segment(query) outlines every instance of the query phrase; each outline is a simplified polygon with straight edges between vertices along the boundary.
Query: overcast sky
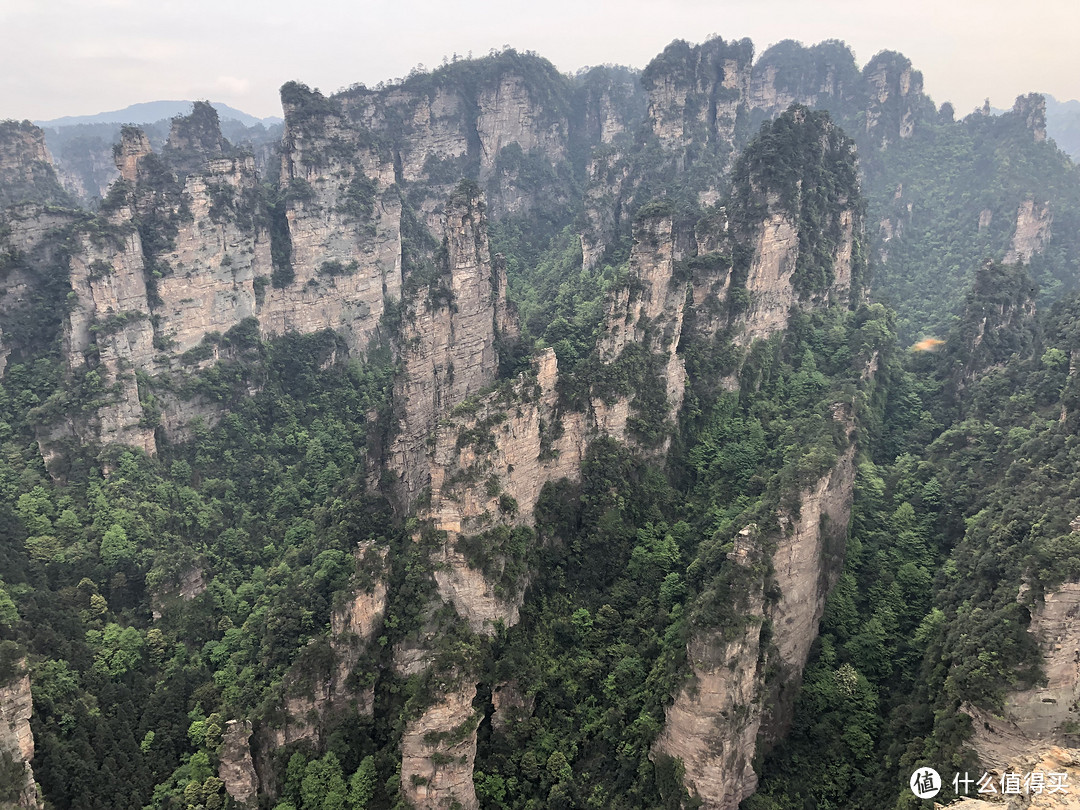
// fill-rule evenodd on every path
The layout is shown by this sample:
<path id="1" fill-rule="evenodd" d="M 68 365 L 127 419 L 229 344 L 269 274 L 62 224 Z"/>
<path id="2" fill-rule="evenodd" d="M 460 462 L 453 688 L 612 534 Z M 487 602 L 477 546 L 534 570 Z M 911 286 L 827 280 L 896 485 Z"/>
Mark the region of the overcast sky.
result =
<path id="1" fill-rule="evenodd" d="M 466 3 L 426 0 L 308 0 L 0 0 L 0 118 L 46 119 L 123 108 L 132 103 L 162 99 L 207 99 L 226 103 L 257 116 L 281 115 L 276 88 L 294 78 L 328 93 L 358 81 L 369 85 L 403 75 L 420 62 L 432 69 L 453 53 L 481 55 L 504 45 L 537 51 L 568 73 L 588 64 L 619 63 L 642 68 L 674 38 L 699 42 L 716 33 L 726 39 L 751 37 L 758 53 L 779 40 L 794 38 L 809 44 L 833 37 L 848 42 L 861 66 L 881 49 L 900 50 L 924 73 L 925 89 L 938 104 L 951 100 L 961 115 L 979 106 L 987 95 L 995 107 L 1009 107 L 1018 93 L 1047 92 L 1061 100 L 1080 98 L 1080 3 L 1075 0 L 857 0 L 689 0 L 601 2 L 594 0 L 484 0 Z"/>

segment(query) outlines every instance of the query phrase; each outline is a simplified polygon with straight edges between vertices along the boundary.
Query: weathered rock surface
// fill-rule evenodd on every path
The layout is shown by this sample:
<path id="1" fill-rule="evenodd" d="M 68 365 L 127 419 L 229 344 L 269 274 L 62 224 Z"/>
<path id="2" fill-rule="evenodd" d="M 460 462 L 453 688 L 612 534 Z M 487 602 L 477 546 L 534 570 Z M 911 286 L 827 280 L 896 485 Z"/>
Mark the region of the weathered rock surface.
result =
<path id="1" fill-rule="evenodd" d="M 251 805 L 257 797 L 258 783 L 250 748 L 252 729 L 250 721 L 229 720 L 226 725 L 220 750 L 218 776 L 225 784 L 226 791 L 239 804 L 245 806 Z"/>
<path id="2" fill-rule="evenodd" d="M 921 73 L 913 70 L 910 61 L 897 52 L 883 51 L 871 59 L 864 69 L 863 74 L 868 85 L 868 95 L 865 122 L 866 132 L 882 145 L 912 136 L 921 109 L 928 101 L 923 93 L 923 81 Z"/>
<path id="3" fill-rule="evenodd" d="M 374 703 L 374 690 L 370 685 L 358 690 L 349 680 L 364 651 L 381 629 L 387 606 L 386 563 L 388 548 L 375 548 L 373 542 L 360 545 L 355 555 L 368 584 L 363 586 L 356 584 L 348 598 L 331 615 L 331 648 L 335 654 L 336 670 L 332 683 L 333 700 L 342 706 L 356 700 L 357 709 L 363 713 L 369 713 Z"/>
<path id="4" fill-rule="evenodd" d="M 798 517 L 784 513 L 780 515 L 781 534 L 771 560 L 780 598 L 768 613 L 773 625 L 773 636 L 780 675 L 774 682 L 774 693 L 763 721 L 763 739 L 769 745 L 787 735 L 802 679 L 802 673 L 818 630 L 828 594 L 836 584 L 841 573 L 854 493 L 855 469 L 854 425 L 851 416 L 838 407 L 834 417 L 848 428 L 850 444 L 830 471 L 800 495 Z"/>
<path id="5" fill-rule="evenodd" d="M 1023 121 L 1025 127 L 1031 135 L 1034 142 L 1039 143 L 1045 141 L 1047 136 L 1046 121 L 1046 101 L 1044 96 L 1036 93 L 1017 97 L 1012 112 Z"/>
<path id="6" fill-rule="evenodd" d="M 646 68 L 642 75 L 642 82 L 648 94 L 648 118 L 653 134 L 667 147 L 684 146 L 694 142 L 705 143 L 714 138 L 730 144 L 734 143 L 737 111 L 748 94 L 753 45 L 746 39 L 728 43 L 717 37 L 695 47 L 679 40 L 668 46 L 663 53 Z"/>
<path id="7" fill-rule="evenodd" d="M 1080 583 L 1066 583 L 1046 594 L 1042 603 L 1033 608 L 1028 632 L 1036 638 L 1043 657 L 1044 683 L 1029 689 L 1013 692 L 1008 695 L 1000 716 L 967 704 L 962 709 L 973 718 L 973 746 L 983 763 L 992 767 L 1003 767 L 1016 758 L 1038 748 L 1073 740 L 1080 723 L 1080 626 L 1077 621 L 1080 611 Z"/>
<path id="8" fill-rule="evenodd" d="M 533 510 L 545 483 L 562 478 L 577 478 L 585 451 L 586 435 L 581 418 L 567 418 L 560 436 L 553 435 L 557 419 L 557 360 L 550 348 L 537 357 L 535 374 L 524 374 L 510 386 L 481 399 L 473 412 L 452 415 L 439 426 L 434 436 L 430 506 L 423 511 L 447 537 L 436 555 L 436 580 L 441 596 L 452 603 L 474 632 L 491 633 L 499 620 L 509 627 L 516 624 L 527 581 L 509 583 L 509 588 L 488 580 L 482 572 L 470 566 L 456 544 L 460 535 L 475 534 L 500 526 L 529 526 L 533 520 Z"/>
<path id="9" fill-rule="evenodd" d="M 602 360 L 613 363 L 630 344 L 643 345 L 664 358 L 663 377 L 666 389 L 669 419 L 673 420 L 682 404 L 686 375 L 684 363 L 676 351 L 681 337 L 687 296 L 687 284 L 680 281 L 676 273 L 676 263 L 684 259 L 690 248 L 688 235 L 676 233 L 671 216 L 645 218 L 635 227 L 630 266 L 634 283 L 616 291 L 609 304 L 605 329 L 597 346 Z M 620 429 L 606 431 L 623 439 L 625 438 L 625 423 Z"/>
<path id="10" fill-rule="evenodd" d="M 764 51 L 753 65 L 749 94 L 749 107 L 772 116 L 778 115 L 794 103 L 816 108 L 828 108 L 840 112 L 850 106 L 857 105 L 863 92 L 863 81 L 850 50 L 841 43 L 833 41 L 807 47 L 800 43 L 789 40 L 777 44 Z"/>
<path id="11" fill-rule="evenodd" d="M 418 718 L 408 723 L 402 738 L 402 792 L 407 801 L 417 808 L 450 808 L 459 807 L 463 810 L 476 810 L 479 806 L 473 782 L 473 767 L 476 749 L 476 730 L 480 717 L 471 704 L 476 691 L 473 684 L 465 683 L 440 689 L 434 703 Z"/>
<path id="12" fill-rule="evenodd" d="M 162 617 L 170 602 L 178 600 L 184 602 L 190 601 L 206 591 L 206 586 L 203 569 L 200 565 L 192 565 L 179 573 L 173 582 L 164 584 L 151 598 L 152 614 L 155 621 Z"/>
<path id="13" fill-rule="evenodd" d="M 1014 759 L 1007 765 L 989 772 L 997 793 L 987 800 L 971 797 L 963 798 L 946 806 L 935 804 L 935 810 L 942 810 L 947 807 L 951 810 L 1055 810 L 1080 810 L 1080 796 L 1075 788 L 1080 781 L 1080 750 L 1055 746 L 1031 751 Z M 1020 779 L 1020 794 L 1001 795 L 1002 786 L 1001 777 L 1006 773 L 1018 775 Z M 1040 790 L 1030 789 L 1023 781 L 1030 774 L 1041 774 L 1044 779 Z M 971 791 L 979 789 L 973 785 Z"/>
<path id="14" fill-rule="evenodd" d="M 136 183 L 139 176 L 138 168 L 139 160 L 153 152 L 149 139 L 141 129 L 131 126 L 122 128 L 120 140 L 114 151 L 114 162 L 121 179 L 132 184 Z"/>
<path id="15" fill-rule="evenodd" d="M 30 763 L 34 755 L 34 741 L 29 722 L 33 707 L 29 674 L 25 672 L 4 684 L 0 684 L 0 753 L 11 758 L 13 762 L 23 767 L 22 783 L 15 785 L 17 797 L 14 807 L 36 810 L 43 807 Z"/>
<path id="16" fill-rule="evenodd" d="M 1022 201 L 1017 211 L 1016 226 L 1009 250 L 1005 258 L 1005 263 L 1028 263 L 1034 254 L 1041 253 L 1050 237 L 1053 218 L 1048 202 L 1036 203 L 1032 198 Z"/>
<path id="17" fill-rule="evenodd" d="M 445 263 L 444 272 L 414 299 L 406 301 L 407 312 L 403 325 L 404 371 L 395 387 L 395 406 L 400 414 L 397 435 L 390 453 L 391 467 L 397 474 L 401 502 L 411 505 L 425 488 L 433 486 L 429 446 L 439 421 L 470 396 L 478 393 L 494 381 L 498 368 L 496 352 L 496 299 L 502 286 L 493 276 L 483 205 L 476 193 L 468 192 L 456 196 L 447 207 L 444 229 Z"/>
<path id="18" fill-rule="evenodd" d="M 762 674 L 759 669 L 763 607 L 763 578 L 752 573 L 753 568 L 760 565 L 760 546 L 757 526 L 751 526 L 744 529 L 736 539 L 734 550 L 727 555 L 732 564 L 745 568 L 752 583 L 738 605 L 747 617 L 743 627 L 726 636 L 697 634 L 688 644 L 687 651 L 691 669 L 691 678 L 667 709 L 665 726 L 655 745 L 655 751 L 681 760 L 685 768 L 684 782 L 692 795 L 699 797 L 707 810 L 735 810 L 743 798 L 752 794 L 757 787 L 757 777 L 751 764 L 761 721 L 760 698 Z"/>
<path id="19" fill-rule="evenodd" d="M 313 118 L 288 109 L 282 183 L 293 190 L 279 213 L 267 212 L 253 156 L 235 152 L 222 137 L 211 107 L 197 104 L 193 115 L 175 120 L 172 135 L 161 157 L 153 154 L 144 132 L 125 126 L 114 157 L 121 178 L 98 220 L 63 218 L 41 212 L 8 212 L 10 245 L 32 262 L 39 278 L 55 272 L 32 252 L 35 241 L 74 244 L 67 261 L 73 302 L 63 328 L 67 371 L 73 378 L 89 377 L 105 391 L 92 411 L 66 413 L 39 428 L 39 443 L 47 462 L 57 461 L 67 445 L 127 444 L 154 453 L 157 427 L 171 440 L 184 437 L 186 423 L 196 416 L 214 420 L 222 407 L 181 398 L 168 383 L 155 387 L 155 380 L 177 371 L 193 372 L 228 356 L 218 343 L 204 341 L 256 320 L 262 336 L 332 329 L 341 334 L 350 350 L 361 354 L 378 331 L 385 304 L 401 297 L 401 203 L 391 162 L 330 112 Z M 284 246 L 275 272 L 269 217 L 279 216 Z M 145 412 L 137 376 L 158 396 L 154 415 Z M 16 293 L 27 283 L 25 274 L 9 273 L 4 286 Z M 2 307 L 5 311 L 27 295 L 8 296 Z"/>
<path id="20" fill-rule="evenodd" d="M 374 672 L 358 672 L 358 663 L 381 628 L 387 607 L 387 548 L 369 543 L 360 544 L 354 555 L 357 567 L 351 590 L 335 607 L 331 614 L 329 644 L 330 655 L 320 659 L 320 665 L 313 665 L 301 658 L 284 677 L 284 696 L 277 721 L 259 730 L 259 750 L 272 752 L 277 747 L 301 740 L 320 741 L 324 727 L 333 716 L 347 711 L 369 716 L 374 706 Z M 269 764 L 260 762 L 258 766 L 264 784 L 270 782 Z"/>
<path id="21" fill-rule="evenodd" d="M 748 590 L 740 596 L 739 611 L 746 617 L 742 629 L 731 635 L 697 632 L 686 647 L 694 678 L 677 695 L 668 710 L 665 727 L 655 746 L 655 751 L 681 759 L 686 769 L 685 784 L 707 810 L 734 810 L 758 785 L 752 765 L 757 747 L 780 739 L 788 729 L 803 670 L 824 609 L 825 599 L 840 574 L 854 488 L 854 445 L 850 445 L 826 474 L 799 495 L 798 516 L 782 511 L 778 516 L 780 529 L 771 561 L 781 598 L 774 606 L 764 606 L 764 568 L 760 566 L 760 540 L 756 526 L 742 531 L 729 558 L 733 563 L 747 568 Z M 766 618 L 773 624 L 772 648 L 761 649 L 761 627 Z M 763 672 L 770 666 L 778 667 L 781 675 L 770 681 L 768 694 Z M 850 426 L 849 418 L 841 413 L 838 418 Z"/>
<path id="22" fill-rule="evenodd" d="M 0 208 L 23 202 L 66 202 L 66 195 L 60 185 L 45 140 L 43 131 L 29 122 L 0 121 Z"/>

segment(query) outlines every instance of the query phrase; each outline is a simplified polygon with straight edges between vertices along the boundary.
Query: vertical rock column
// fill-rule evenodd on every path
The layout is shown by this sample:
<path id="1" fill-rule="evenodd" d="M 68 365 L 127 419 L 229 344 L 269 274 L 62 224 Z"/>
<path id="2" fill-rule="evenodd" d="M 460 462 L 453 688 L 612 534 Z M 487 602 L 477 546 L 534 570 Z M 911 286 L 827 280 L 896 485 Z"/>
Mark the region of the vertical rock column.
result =
<path id="1" fill-rule="evenodd" d="M 390 465 L 398 477 L 400 499 L 408 509 L 426 486 L 431 486 L 434 434 L 440 420 L 468 397 L 495 381 L 498 365 L 495 345 L 496 303 L 500 286 L 493 278 L 484 207 L 476 190 L 456 192 L 445 209 L 443 273 L 417 289 L 412 300 L 405 301 L 407 312 L 403 326 L 404 370 L 393 392 L 398 416 L 398 434 L 391 448 Z"/>
<path id="2" fill-rule="evenodd" d="M 4 799 L 3 792 L 6 788 L 15 794 L 15 807 L 37 810 L 43 807 L 30 763 L 34 755 L 34 741 L 29 723 L 32 712 L 32 700 L 29 674 L 25 672 L 0 686 L 0 756 L 10 758 L 16 768 L 22 766 L 22 774 L 14 786 L 0 784 L 0 800 Z"/>

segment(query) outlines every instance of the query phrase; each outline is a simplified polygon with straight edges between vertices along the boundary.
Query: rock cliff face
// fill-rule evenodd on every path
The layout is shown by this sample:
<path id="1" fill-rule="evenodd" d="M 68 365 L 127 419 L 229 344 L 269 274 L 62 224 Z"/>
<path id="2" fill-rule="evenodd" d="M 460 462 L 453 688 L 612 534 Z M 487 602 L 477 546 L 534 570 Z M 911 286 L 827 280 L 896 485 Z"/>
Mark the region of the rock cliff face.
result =
<path id="1" fill-rule="evenodd" d="M 686 379 L 685 365 L 677 350 L 682 335 L 683 321 L 687 300 L 687 284 L 678 277 L 675 265 L 687 258 L 692 242 L 689 234 L 678 233 L 670 216 L 643 217 L 636 226 L 629 265 L 633 283 L 617 291 L 609 303 L 605 328 L 597 346 L 601 359 L 609 363 L 615 362 L 629 345 L 640 345 L 663 358 L 662 376 L 668 405 L 667 417 L 673 420 L 681 407 Z M 605 432 L 623 439 L 626 433 L 625 416 L 622 424 L 610 426 Z M 594 400 L 594 409 L 602 412 L 611 410 Z M 626 412 L 628 403 L 622 403 L 617 409 Z"/>
<path id="2" fill-rule="evenodd" d="M 349 121 L 375 134 L 392 149 L 399 180 L 417 185 L 419 204 L 433 230 L 438 226 L 442 202 L 459 180 L 468 177 L 484 187 L 495 219 L 529 209 L 536 199 L 536 189 L 524 188 L 530 183 L 522 173 L 522 160 L 542 165 L 561 166 L 567 161 L 572 127 L 569 81 L 544 59 L 508 51 L 478 70 L 467 63 L 453 63 L 429 76 L 413 77 L 387 90 L 350 89 L 333 98 Z M 609 135 L 619 126 L 612 121 Z"/>
<path id="3" fill-rule="evenodd" d="M 363 653 L 381 629 L 387 606 L 387 587 L 386 583 L 387 551 L 385 547 L 377 548 L 371 543 L 360 545 L 355 555 L 365 580 L 370 583 L 362 587 L 356 586 L 331 616 L 331 646 L 337 666 L 332 679 L 332 698 L 340 706 L 355 700 L 357 708 L 361 713 L 370 713 L 374 700 L 373 686 L 357 690 L 349 681 Z"/>
<path id="4" fill-rule="evenodd" d="M 394 187 L 394 167 L 330 112 L 314 116 L 305 107 L 285 105 L 288 120 L 283 161 L 283 199 L 277 208 L 266 203 L 252 156 L 237 153 L 221 136 L 213 109 L 198 103 L 191 116 L 175 120 L 172 137 L 160 156 L 153 154 L 144 133 L 125 127 L 115 154 L 120 178 L 96 219 L 10 211 L 5 241 L 32 266 L 38 279 L 52 273 L 34 250 L 40 244 L 64 245 L 71 293 L 63 333 L 67 372 L 73 379 L 90 379 L 104 391 L 92 412 L 63 412 L 38 431 L 42 452 L 50 463 L 58 461 L 66 445 L 127 444 L 154 453 L 158 427 L 171 439 L 183 438 L 185 424 L 196 415 L 213 420 L 221 410 L 177 395 L 154 381 L 198 370 L 228 355 L 217 337 L 256 321 L 262 336 L 335 329 L 353 352 L 362 353 L 376 334 L 386 303 L 401 297 L 401 200 Z M 143 407 L 139 384 L 157 392 L 160 412 L 150 415 Z M 6 288 L 17 292 L 31 276 L 8 273 Z"/>
<path id="5" fill-rule="evenodd" d="M 1042 654 L 1045 682 L 1033 688 L 1010 693 L 1006 698 L 1002 712 L 998 715 L 970 706 L 963 708 L 973 719 L 974 736 L 973 745 L 981 760 L 990 767 L 1003 767 L 1018 757 L 1050 745 L 1063 743 L 1075 734 L 1080 710 L 1080 630 L 1075 619 L 1080 613 L 1080 583 L 1066 583 L 1046 594 L 1043 602 L 1032 609 L 1028 630 L 1036 639 Z"/>
<path id="6" fill-rule="evenodd" d="M 256 798 L 259 784 L 251 754 L 249 741 L 252 733 L 251 721 L 230 720 L 226 725 L 219 755 L 220 762 L 218 776 L 225 784 L 226 791 L 240 806 L 250 806 Z"/>
<path id="7" fill-rule="evenodd" d="M 1046 126 L 1046 101 L 1044 96 L 1035 93 L 1017 97 L 1012 112 L 1024 122 L 1024 126 L 1030 133 L 1035 143 L 1040 143 L 1046 140 L 1047 133 Z"/>
<path id="8" fill-rule="evenodd" d="M 749 97 L 750 107 L 772 116 L 780 114 L 792 104 L 800 104 L 814 108 L 827 108 L 836 113 L 858 105 L 863 93 L 863 82 L 850 50 L 840 43 L 833 41 L 808 47 L 788 39 L 765 50 L 753 65 Z"/>
<path id="9" fill-rule="evenodd" d="M 1049 238 L 1053 218 L 1048 202 L 1037 203 L 1032 199 L 1027 199 L 1021 203 L 1017 211 L 1016 226 L 1009 250 L 1005 258 L 1005 263 L 1028 263 L 1035 254 L 1042 252 Z"/>
<path id="10" fill-rule="evenodd" d="M 727 43 L 718 37 L 698 46 L 691 46 L 681 40 L 673 43 L 644 70 L 641 80 L 648 94 L 648 121 L 654 134 L 662 144 L 670 148 L 717 141 L 730 147 L 734 144 L 737 115 L 749 91 L 753 44 L 748 40 Z"/>
<path id="11" fill-rule="evenodd" d="M 694 676 L 668 709 L 665 727 L 654 750 L 682 760 L 686 770 L 685 783 L 692 795 L 699 797 L 705 810 L 733 810 L 756 789 L 757 781 L 752 765 L 756 751 L 786 735 L 805 664 L 823 612 L 826 598 L 839 576 L 854 490 L 854 445 L 850 445 L 833 467 L 812 486 L 800 491 L 798 516 L 781 510 L 769 565 L 761 565 L 766 544 L 757 526 L 743 530 L 728 558 L 743 569 L 748 583 L 738 605 L 746 620 L 737 634 L 696 633 L 686 648 Z M 763 595 L 769 567 L 781 598 L 774 604 L 765 606 Z M 763 647 L 761 631 L 766 620 L 772 625 L 772 646 Z M 766 680 L 765 671 L 772 666 L 780 673 Z M 849 417 L 840 413 L 839 418 L 850 426 Z"/>
<path id="12" fill-rule="evenodd" d="M 684 782 L 691 794 L 700 798 L 703 807 L 712 810 L 735 810 L 741 800 L 754 792 L 758 782 L 751 763 L 761 721 L 760 698 L 762 675 L 760 668 L 762 619 L 764 604 L 759 531 L 757 526 L 748 526 L 737 537 L 734 550 L 728 554 L 730 562 L 744 571 L 751 583 L 738 604 L 747 617 L 743 627 L 724 636 L 696 635 L 687 646 L 692 677 L 667 710 L 665 727 L 655 745 L 655 751 L 681 760 L 685 768 Z"/>
<path id="13" fill-rule="evenodd" d="M 23 202 L 45 202 L 62 204 L 68 202 L 67 196 L 61 187 L 45 142 L 44 132 L 29 122 L 0 121 L 0 208 Z"/>
<path id="14" fill-rule="evenodd" d="M 467 683 L 456 687 L 448 684 L 440 690 L 438 701 L 421 716 L 407 725 L 402 740 L 402 794 L 416 808 L 476 810 L 479 806 L 473 782 L 473 766 L 476 750 L 476 730 L 480 717 L 471 704 L 475 695 L 475 686 Z"/>
<path id="15" fill-rule="evenodd" d="M 473 556 L 471 564 L 458 542 L 464 537 L 490 538 L 479 543 L 491 546 L 494 530 L 532 525 L 534 507 L 545 482 L 578 476 L 588 433 L 582 415 L 568 415 L 560 435 L 555 435 L 559 415 L 557 405 L 557 359 L 549 348 L 538 357 L 534 373 L 529 373 L 443 420 L 434 435 L 430 458 L 432 472 L 430 502 L 419 513 L 432 519 L 434 528 L 446 534 L 436 557 L 436 581 L 441 597 L 452 603 L 474 632 L 490 634 L 499 620 L 509 627 L 516 624 L 528 579 L 508 573 L 509 564 L 496 548 L 486 572 Z"/>
<path id="16" fill-rule="evenodd" d="M 365 542 L 355 550 L 356 575 L 348 592 L 339 596 L 331 615 L 327 654 L 308 657 L 301 655 L 284 677 L 281 698 L 273 718 L 256 726 L 253 735 L 250 723 L 242 730 L 230 723 L 226 733 L 225 750 L 230 756 L 229 772 L 235 780 L 238 792 L 247 792 L 249 784 L 274 797 L 278 792 L 273 765 L 274 752 L 286 745 L 304 741 L 316 746 L 324 743 L 326 729 L 336 717 L 357 714 L 370 717 L 375 705 L 374 672 L 362 662 L 382 628 L 387 606 L 388 548 Z M 229 794 L 242 801 L 228 784 Z M 248 759 L 252 761 L 249 775 Z"/>
<path id="17" fill-rule="evenodd" d="M 180 439 L 194 415 L 213 421 L 221 410 L 201 401 L 180 399 L 153 380 L 197 371 L 225 356 L 220 348 L 203 342 L 256 318 L 261 336 L 332 329 L 342 335 L 353 352 L 362 352 L 379 330 L 386 303 L 403 296 L 403 191 L 438 242 L 449 219 L 445 201 L 461 176 L 474 177 L 485 189 L 493 218 L 522 213 L 539 200 L 558 205 L 570 164 L 584 156 L 590 175 L 586 213 L 591 223 L 582 235 L 584 264 L 592 266 L 641 202 L 635 195 L 651 186 L 632 139 L 644 123 L 679 171 L 702 165 L 702 199 L 716 199 L 720 175 L 760 120 L 794 101 L 859 111 L 874 106 L 877 128 L 898 104 L 916 117 L 925 104 L 916 72 L 898 55 L 880 55 L 859 75 L 849 51 L 831 44 L 805 49 L 788 42 L 771 49 L 752 67 L 752 44 L 714 39 L 699 46 L 674 43 L 640 75 L 598 68 L 574 83 L 539 58 L 507 52 L 480 66 L 462 62 L 383 90 L 352 89 L 328 98 L 292 83 L 281 91 L 286 120 L 280 158 L 281 200 L 265 201 L 254 159 L 233 149 L 222 136 L 213 108 L 201 103 L 175 124 L 162 154 L 155 156 L 144 133 L 125 128 L 115 155 L 121 179 L 106 205 L 108 227 L 124 237 L 73 256 L 73 286 L 81 307 L 68 326 L 72 375 L 95 371 L 111 392 L 100 410 L 43 429 L 43 452 L 55 459 L 65 444 L 128 443 L 153 452 L 158 438 Z M 794 223 L 775 213 L 762 230 L 753 272 L 760 292 L 747 319 L 746 341 L 763 336 L 784 321 L 792 292 L 776 286 L 790 260 Z M 19 134 L 11 167 L 35 166 L 46 158 L 42 139 Z M 672 413 L 678 408 L 680 386 L 674 365 L 667 376 Z M 156 413 L 143 412 L 147 389 L 158 399 Z M 84 356 L 101 348 L 100 369 Z M 442 373 L 463 370 L 447 357 Z M 602 420 L 621 419 L 619 408 Z M 893 139 L 908 131 L 899 122 Z"/>
<path id="18" fill-rule="evenodd" d="M 805 665 L 823 613 L 827 596 L 837 582 L 841 572 L 854 492 L 855 468 L 854 424 L 850 415 L 838 405 L 833 417 L 846 427 L 850 444 L 830 471 L 800 494 L 798 516 L 782 513 L 779 517 L 781 534 L 771 558 L 774 579 L 780 593 L 779 599 L 768 615 L 772 622 L 779 675 L 769 686 L 773 696 L 763 721 L 763 737 L 766 744 L 774 743 L 787 734 Z"/>
<path id="19" fill-rule="evenodd" d="M 9 758 L 16 770 L 22 773 L 14 785 L 0 785 L 0 789 L 13 790 L 15 797 L 14 807 L 36 810 L 43 807 L 30 763 L 34 755 L 34 741 L 29 722 L 32 712 L 31 685 L 29 675 L 25 673 L 0 686 L 0 757 Z"/>
<path id="20" fill-rule="evenodd" d="M 903 139 L 911 137 L 920 114 L 928 102 L 923 92 L 923 81 L 921 73 L 913 70 L 910 60 L 895 52 L 885 51 L 876 55 L 864 68 L 863 74 L 867 83 L 866 132 L 877 142 L 884 146 L 898 138 Z"/>
<path id="21" fill-rule="evenodd" d="M 471 395 L 475 395 L 494 381 L 499 367 L 495 344 L 498 326 L 496 322 L 497 300 L 502 284 L 493 273 L 482 201 L 476 191 L 465 189 L 448 204 L 443 226 L 445 255 L 441 272 L 404 304 L 407 308 L 403 326 L 404 370 L 395 389 L 395 406 L 400 414 L 397 434 L 391 452 L 391 468 L 397 472 L 401 501 L 411 504 L 424 489 L 433 486 L 429 446 L 439 421 Z"/>

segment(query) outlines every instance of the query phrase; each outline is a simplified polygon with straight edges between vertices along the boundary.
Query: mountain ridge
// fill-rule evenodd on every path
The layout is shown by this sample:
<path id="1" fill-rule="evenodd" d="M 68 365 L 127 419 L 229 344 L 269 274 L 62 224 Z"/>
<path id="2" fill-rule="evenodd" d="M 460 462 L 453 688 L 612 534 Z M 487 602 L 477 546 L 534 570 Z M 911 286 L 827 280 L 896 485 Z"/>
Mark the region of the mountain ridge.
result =
<path id="1" fill-rule="evenodd" d="M 81 115 L 70 115 L 47 120 L 35 120 L 34 124 L 43 128 L 60 128 L 85 124 L 108 123 L 131 124 L 147 124 L 181 115 L 190 114 L 193 101 L 177 100 L 155 100 L 155 101 L 135 103 L 121 109 Z M 257 117 L 220 102 L 209 102 L 219 114 L 220 118 L 237 120 L 249 127 L 258 124 L 269 126 L 282 123 L 283 119 L 277 116 L 262 118 Z"/>

